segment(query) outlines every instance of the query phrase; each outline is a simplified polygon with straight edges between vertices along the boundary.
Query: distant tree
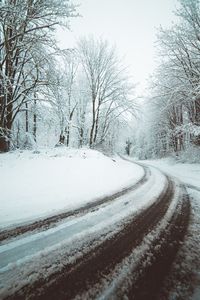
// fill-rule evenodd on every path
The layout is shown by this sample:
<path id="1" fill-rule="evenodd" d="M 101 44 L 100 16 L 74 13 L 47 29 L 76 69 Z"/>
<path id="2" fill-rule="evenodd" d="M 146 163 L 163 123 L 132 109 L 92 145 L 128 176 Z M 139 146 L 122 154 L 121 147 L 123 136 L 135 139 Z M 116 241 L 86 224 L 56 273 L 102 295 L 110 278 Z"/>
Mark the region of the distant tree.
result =
<path id="1" fill-rule="evenodd" d="M 125 146 L 126 154 L 129 156 L 130 155 L 132 143 L 129 138 L 128 140 L 127 138 L 126 143 L 126 148 Z"/>
<path id="2" fill-rule="evenodd" d="M 103 141 L 112 123 L 113 122 L 110 121 L 128 111 L 132 113 L 136 107 L 132 97 L 133 87 L 129 84 L 129 80 L 124 67 L 122 67 L 114 48 L 110 47 L 107 41 L 100 40 L 95 40 L 92 38 L 82 38 L 78 44 L 78 50 L 80 61 L 86 76 L 90 93 L 91 105 L 91 124 L 89 136 L 89 145 L 92 147 Z"/>
<path id="3" fill-rule="evenodd" d="M 73 50 L 72 52 L 69 56 L 68 52 L 64 58 L 65 60 L 65 71 L 64 73 L 66 78 L 65 79 L 65 83 L 64 90 L 65 88 L 66 97 L 67 103 L 66 101 L 67 109 L 67 123 L 65 127 L 66 141 L 66 145 L 69 146 L 70 144 L 70 140 L 71 132 L 73 124 L 73 120 L 75 116 L 75 111 L 77 107 L 78 103 L 75 94 L 76 84 L 75 86 L 76 81 L 76 77 L 78 69 L 78 64 L 79 64 L 76 53 Z"/>
<path id="4" fill-rule="evenodd" d="M 150 113 L 146 115 L 148 122 L 146 129 L 147 142 L 146 147 L 147 156 L 163 156 L 172 153 L 178 154 L 181 151 L 192 145 L 200 146 L 200 53 L 200 4 L 198 0 L 179 0 L 179 8 L 175 11 L 179 21 L 169 29 L 165 30 L 161 28 L 158 35 L 160 65 L 154 75 L 152 86 L 152 93 L 149 99 L 148 109 Z"/>

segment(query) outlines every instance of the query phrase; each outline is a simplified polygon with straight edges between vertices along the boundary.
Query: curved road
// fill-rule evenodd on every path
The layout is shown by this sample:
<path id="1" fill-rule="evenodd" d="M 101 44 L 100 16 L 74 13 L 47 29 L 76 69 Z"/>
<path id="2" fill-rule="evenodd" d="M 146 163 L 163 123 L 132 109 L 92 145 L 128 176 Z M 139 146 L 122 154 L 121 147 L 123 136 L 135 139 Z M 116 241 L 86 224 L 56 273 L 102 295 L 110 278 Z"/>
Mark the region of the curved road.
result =
<path id="1" fill-rule="evenodd" d="M 105 198 L 89 204 L 75 211 L 68 212 L 13 229 L 1 233 L 2 244 L 0 248 L 0 299 L 124 299 L 156 299 L 162 289 L 163 280 L 168 273 L 187 229 L 190 209 L 189 199 L 185 189 L 178 181 L 174 181 L 156 169 L 144 167 L 144 176 L 137 184 Z"/>
<path id="2" fill-rule="evenodd" d="M 66 211 L 41 219 L 32 222 L 27 224 L 19 225 L 13 228 L 3 229 L 5 230 L 0 230 L 0 243 L 3 242 L 8 239 L 14 237 L 27 233 L 33 232 L 37 230 L 45 230 L 49 228 L 57 225 L 62 220 L 72 216 L 76 216 L 90 212 L 103 204 L 109 203 L 110 202 L 134 190 L 139 187 L 148 180 L 149 176 L 150 176 L 150 172 L 148 168 L 144 166 L 143 168 L 144 170 L 144 175 L 133 185 L 123 189 L 111 195 L 95 200 L 97 201 L 90 202 L 85 205 L 78 208 L 74 210 Z"/>

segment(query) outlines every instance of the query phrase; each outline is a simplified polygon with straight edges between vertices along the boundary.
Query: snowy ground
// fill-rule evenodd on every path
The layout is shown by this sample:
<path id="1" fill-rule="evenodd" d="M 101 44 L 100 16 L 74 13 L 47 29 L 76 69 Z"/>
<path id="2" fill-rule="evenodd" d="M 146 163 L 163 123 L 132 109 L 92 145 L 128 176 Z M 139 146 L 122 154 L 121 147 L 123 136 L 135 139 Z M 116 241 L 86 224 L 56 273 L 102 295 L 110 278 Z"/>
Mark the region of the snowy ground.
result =
<path id="1" fill-rule="evenodd" d="M 200 300 L 200 251 L 199 253 L 200 245 L 200 178 L 200 164 L 177 163 L 174 159 L 164 159 L 160 160 L 143 161 L 149 165 L 152 165 L 177 178 L 183 182 L 186 185 L 189 196 L 190 194 L 191 204 L 191 216 L 190 223 L 188 231 L 185 242 L 179 253 L 176 265 L 174 265 L 174 271 L 176 278 L 176 286 L 173 290 L 171 294 L 171 299 L 189 299 L 191 292 L 193 295 L 191 299 L 196 300 Z"/>
<path id="2" fill-rule="evenodd" d="M 131 186 L 143 176 L 144 172 L 142 168 L 118 158 L 109 158 L 98 152 L 86 149 L 80 150 L 68 150 L 64 147 L 50 150 L 40 150 L 40 154 L 29 151 L 17 151 L 5 154 L 0 154 L 0 185 L 1 197 L 0 226 L 2 227 L 46 215 L 53 214 L 58 211 L 71 209 L 115 192 L 125 187 Z M 123 224 L 123 219 L 131 213 L 137 212 L 143 207 L 149 204 L 149 200 L 155 199 L 165 185 L 165 180 L 157 170 L 151 167 L 151 175 L 148 181 L 137 190 L 121 198 L 114 204 L 113 203 L 76 220 L 69 220 L 68 224 L 62 223 L 56 228 L 51 229 L 47 232 L 37 233 L 32 236 L 23 238 L 19 241 L 11 241 L 9 245 L 1 245 L 0 256 L 6 255 L 1 261 L 1 270 L 8 283 L 16 280 L 14 276 L 19 276 L 19 270 L 30 272 L 31 268 L 21 268 L 20 264 L 34 256 L 34 263 L 28 263 L 35 268 L 36 255 L 44 257 L 48 254 L 52 256 L 52 247 L 55 251 L 54 255 L 56 260 L 57 247 L 63 243 L 63 231 L 69 230 L 68 240 L 64 241 L 63 251 L 58 255 L 66 255 L 64 247 L 73 253 L 73 249 L 69 248 L 69 242 L 72 248 L 78 246 L 70 239 L 75 238 L 80 242 L 84 242 L 84 236 L 88 237 L 87 244 L 96 237 L 96 242 L 100 242 L 102 234 L 113 234 L 116 223 Z M 194 293 L 193 300 L 200 299 L 199 291 L 200 281 L 200 258 L 199 254 L 200 242 L 200 165 L 194 164 L 179 164 L 170 158 L 166 160 L 144 161 L 149 165 L 155 166 L 185 183 L 191 198 L 192 212 L 189 229 L 185 242 L 180 250 L 177 262 L 173 268 L 176 275 L 176 285 L 171 294 L 171 299 L 190 299 L 184 296 L 190 293 L 190 286 L 195 284 L 196 288 Z M 14 252 L 19 263 L 18 269 L 13 274 L 14 251 L 19 245 L 21 251 Z M 39 240 L 44 240 L 44 245 L 49 247 L 44 256 L 43 247 Z M 38 259 L 38 266 L 41 266 L 41 259 Z M 83 231 L 79 236 L 80 227 Z M 31 243 L 34 247 L 28 247 Z M 60 265 L 55 262 L 55 266 Z M 42 246 L 42 255 L 40 252 Z"/>
<path id="3" fill-rule="evenodd" d="M 124 224 L 129 222 L 137 214 L 151 205 L 167 187 L 167 179 L 157 170 L 153 168 L 149 174 L 145 182 L 136 189 L 118 198 L 113 202 L 109 202 L 97 209 L 84 215 L 68 219 L 62 222 L 55 227 L 42 232 L 38 232 L 9 241 L 0 247 L 0 298 L 5 296 L 14 293 L 25 285 L 30 284 L 43 277 L 62 270 L 65 264 L 70 263 L 81 257 L 103 241 L 108 240 L 124 228 Z M 104 183 L 101 187 L 101 192 L 107 193 L 116 190 L 123 186 L 131 185 L 143 176 L 143 169 L 120 159 L 113 160 L 97 152 L 86 150 L 77 151 L 71 150 L 63 154 L 63 150 L 56 150 L 56 157 L 49 152 L 44 155 L 41 153 L 36 157 L 29 152 L 23 152 L 20 160 L 30 163 L 30 155 L 36 164 L 38 159 L 41 164 L 37 167 L 41 170 L 42 159 L 50 160 L 49 165 L 52 159 L 58 161 L 62 158 L 62 164 L 58 165 L 62 168 L 63 164 L 68 167 L 68 173 L 70 164 L 69 159 L 73 162 L 72 171 L 76 165 L 78 169 L 85 162 L 87 167 L 82 167 L 82 172 L 74 182 L 74 195 L 81 196 L 81 183 L 78 182 L 78 178 L 82 179 L 92 169 L 94 178 L 90 177 L 90 185 L 84 186 L 83 189 L 89 189 L 95 178 L 101 174 L 101 178 Z M 16 165 L 16 161 L 13 157 L 13 164 Z M 71 181 L 72 172 L 69 178 Z M 44 182 L 43 177 L 41 182 Z M 16 155 L 16 153 L 10 155 Z"/>
<path id="4" fill-rule="evenodd" d="M 167 158 L 169 159 L 153 160 L 146 161 L 144 162 L 149 164 L 147 165 L 153 165 L 157 167 L 167 173 L 181 180 L 184 184 L 196 186 L 199 190 L 200 188 L 200 164 L 194 164 L 196 163 L 191 164 L 187 163 L 176 163 L 176 161 L 172 158 Z"/>
<path id="5" fill-rule="evenodd" d="M 103 196 L 111 194 L 125 187 L 132 185 L 142 177 L 144 172 L 143 169 L 138 166 L 125 161 L 119 158 L 113 159 L 105 156 L 99 152 L 87 149 L 77 150 L 62 147 L 49 150 L 40 150 L 38 154 L 31 151 L 17 151 L 0 155 L 0 184 L 1 198 L 0 221 L 0 227 L 8 226 L 14 224 L 47 215 L 54 214 L 58 211 L 72 209 Z"/>

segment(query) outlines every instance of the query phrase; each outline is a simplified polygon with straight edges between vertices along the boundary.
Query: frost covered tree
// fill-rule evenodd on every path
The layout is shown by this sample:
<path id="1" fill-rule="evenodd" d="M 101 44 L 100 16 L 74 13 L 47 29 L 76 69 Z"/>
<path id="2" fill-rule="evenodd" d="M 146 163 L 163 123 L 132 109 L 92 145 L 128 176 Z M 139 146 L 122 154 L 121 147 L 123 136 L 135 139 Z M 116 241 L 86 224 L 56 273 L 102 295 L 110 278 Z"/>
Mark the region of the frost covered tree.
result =
<path id="1" fill-rule="evenodd" d="M 60 25 L 67 26 L 69 18 L 76 15 L 76 7 L 68 0 L 43 0 L 39 1 L 35 0 L 2 0 L 0 3 L 0 151 L 8 151 L 12 135 L 12 129 L 14 121 L 17 116 L 22 110 L 27 109 L 27 102 L 32 101 L 35 89 L 39 86 L 46 84 L 46 78 L 41 70 L 43 63 L 41 54 L 44 48 L 47 56 L 52 52 L 55 46 L 53 35 L 53 29 Z"/>
<path id="2" fill-rule="evenodd" d="M 102 66 L 102 79 L 99 73 L 100 79 L 101 89 L 99 88 L 95 101 L 95 122 L 92 123 L 93 104 L 90 81 L 81 57 L 79 48 L 58 51 L 58 50 L 42 58 L 43 64 L 39 71 L 41 78 L 45 78 L 45 83 L 37 86 L 34 90 L 35 97 L 33 101 L 28 102 L 28 108 L 23 110 L 18 116 L 14 130 L 13 140 L 17 146 L 24 148 L 25 143 L 24 138 L 20 136 L 28 127 L 28 132 L 32 132 L 35 140 L 35 130 L 37 124 L 37 141 L 43 145 L 46 143 L 45 130 L 53 136 L 49 140 L 58 145 L 63 145 L 77 147 L 87 146 L 110 150 L 114 148 L 119 139 L 119 132 L 126 122 L 135 112 L 135 102 L 133 99 L 133 88 L 126 73 L 119 62 L 116 57 L 109 56 L 112 68 L 106 68 L 106 64 Z M 43 118 L 51 121 L 47 127 L 41 119 L 41 112 L 45 112 Z M 91 130 L 93 130 L 93 142 L 91 145 Z M 104 60 L 108 59 L 105 52 Z M 106 41 L 106 47 L 111 50 Z M 95 51 L 98 53 L 99 49 L 98 46 Z M 93 41 L 97 46 L 99 42 Z M 30 134 L 26 135 L 30 140 Z M 88 60 L 93 58 L 89 55 Z M 44 142 L 42 141 L 43 136 Z"/>
<path id="3" fill-rule="evenodd" d="M 57 57 L 52 57 L 51 60 L 49 70 L 48 68 L 46 76 L 48 79 L 48 85 L 46 88 L 46 94 L 43 90 L 41 93 L 44 94 L 47 99 L 46 101 L 51 105 L 52 109 L 52 114 L 54 113 L 58 121 L 59 132 L 58 145 L 65 145 L 69 146 L 73 120 L 75 115 L 75 110 L 77 105 L 77 101 L 75 96 L 76 82 L 76 75 L 78 68 L 78 61 L 72 49 L 66 51 L 61 51 L 57 53 Z"/>
<path id="4" fill-rule="evenodd" d="M 180 0 L 178 8 L 176 12 L 177 20 L 177 24 L 166 30 L 161 28 L 158 35 L 158 44 L 160 63 L 154 76 L 152 87 L 152 93 L 149 99 L 148 108 L 150 113 L 146 115 L 148 120 L 146 130 L 146 135 L 147 139 L 146 148 L 147 156 L 162 156 L 186 150 L 193 145 L 200 146 L 200 84 L 199 86 L 200 73 L 200 4 L 198 0 Z"/>
<path id="5" fill-rule="evenodd" d="M 66 140 L 66 145 L 69 146 L 70 144 L 70 140 L 72 133 L 72 129 L 74 124 L 75 111 L 78 104 L 76 97 L 76 89 L 77 91 L 76 79 L 78 68 L 79 63 L 78 60 L 76 53 L 75 54 L 73 50 L 72 52 L 69 56 L 68 52 L 64 58 L 65 60 L 65 71 L 64 73 L 66 78 L 65 79 L 65 88 L 67 107 L 67 123 L 65 128 Z"/>
<path id="6" fill-rule="evenodd" d="M 78 44 L 78 51 L 81 64 L 86 77 L 90 93 L 91 109 L 91 123 L 89 135 L 89 144 L 91 148 L 98 144 L 102 144 L 106 138 L 112 125 L 116 119 L 128 111 L 132 113 L 135 111 L 135 104 L 133 100 L 133 85 L 130 85 L 130 81 L 123 66 L 122 66 L 114 48 L 110 46 L 108 42 L 101 39 L 95 40 L 91 37 L 81 39 Z"/>

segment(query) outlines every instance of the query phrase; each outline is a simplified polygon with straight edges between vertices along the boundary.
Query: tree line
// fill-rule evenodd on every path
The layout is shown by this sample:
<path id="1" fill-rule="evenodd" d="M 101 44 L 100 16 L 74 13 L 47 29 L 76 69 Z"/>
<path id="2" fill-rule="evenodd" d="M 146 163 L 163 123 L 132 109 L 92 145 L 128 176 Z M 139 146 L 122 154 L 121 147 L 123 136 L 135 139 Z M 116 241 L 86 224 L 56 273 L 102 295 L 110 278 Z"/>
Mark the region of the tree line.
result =
<path id="1" fill-rule="evenodd" d="M 64 26 L 68 28 L 70 19 L 78 16 L 78 7 L 70 0 L 0 0 L 0 151 L 6 151 L 17 148 L 29 148 L 36 144 L 46 145 L 53 144 L 80 147 L 87 145 L 91 147 L 103 147 L 112 148 L 119 138 L 119 132 L 125 128 L 128 120 L 136 112 L 136 106 L 133 98 L 134 86 L 131 82 L 126 69 L 117 54 L 116 49 L 103 39 L 94 39 L 94 37 L 81 38 L 73 49 L 60 50 L 58 46 L 55 34 L 58 26 Z"/>
<path id="2" fill-rule="evenodd" d="M 159 63 L 156 71 L 151 80 L 151 93 L 146 102 L 144 116 L 141 121 L 142 125 L 138 129 L 138 131 L 134 138 L 137 144 L 135 150 L 141 158 L 152 157 L 161 157 L 173 154 L 177 155 L 183 151 L 195 149 L 199 151 L 200 143 L 200 46 L 200 5 L 199 0 L 179 0 L 177 8 L 175 12 L 177 22 L 167 29 L 160 28 L 158 32 L 157 46 L 159 58 Z"/>

